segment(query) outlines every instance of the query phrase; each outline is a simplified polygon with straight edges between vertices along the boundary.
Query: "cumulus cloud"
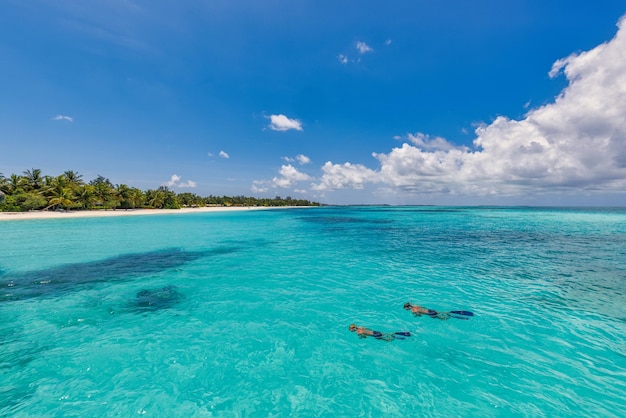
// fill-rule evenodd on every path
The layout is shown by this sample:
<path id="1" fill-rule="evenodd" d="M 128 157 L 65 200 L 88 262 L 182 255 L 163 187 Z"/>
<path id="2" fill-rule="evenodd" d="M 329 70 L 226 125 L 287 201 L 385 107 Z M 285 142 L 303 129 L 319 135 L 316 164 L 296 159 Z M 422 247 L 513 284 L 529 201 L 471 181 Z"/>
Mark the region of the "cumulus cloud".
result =
<path id="1" fill-rule="evenodd" d="M 224 151 L 220 151 L 219 154 L 219 156 L 223 158 L 228 159 L 230 158 L 229 154 Z"/>
<path id="2" fill-rule="evenodd" d="M 333 164 L 329 160 L 322 168 L 323 174 L 321 178 L 321 182 L 312 186 L 313 190 L 321 191 L 348 188 L 362 189 L 365 183 L 376 182 L 380 181 L 378 173 L 362 165 L 358 164 L 344 163 L 343 165 L 337 164 Z"/>
<path id="3" fill-rule="evenodd" d="M 362 41 L 357 41 L 355 46 L 357 50 L 360 54 L 364 54 L 370 52 L 374 51 L 373 50 L 368 44 Z"/>
<path id="4" fill-rule="evenodd" d="M 55 116 L 50 120 L 73 122 L 74 120 L 72 117 L 64 115 L 60 115 L 60 114 Z"/>
<path id="5" fill-rule="evenodd" d="M 294 130 L 301 131 L 303 130 L 302 126 L 301 121 L 295 119 L 291 119 L 286 116 L 282 114 L 269 116 L 270 122 L 269 128 L 276 131 L 285 131 L 293 129 Z"/>
<path id="6" fill-rule="evenodd" d="M 170 188 L 195 188 L 196 186 L 196 182 L 189 180 L 185 182 L 181 182 L 181 177 L 175 174 L 173 174 L 170 179 L 170 180 L 161 184 L 163 186 Z"/>
<path id="7" fill-rule="evenodd" d="M 286 188 L 294 185 L 298 182 L 311 180 L 310 176 L 304 173 L 300 172 L 290 164 L 288 165 L 283 165 L 279 171 L 280 177 L 274 177 L 272 181 L 276 187 Z"/>
<path id="8" fill-rule="evenodd" d="M 516 195 L 534 193 L 581 191 L 614 191 L 623 192 L 626 188 L 626 83 L 626 16 L 619 21 L 617 35 L 611 40 L 589 51 L 571 55 L 555 62 L 549 74 L 552 78 L 564 73 L 568 81 L 567 87 L 549 104 L 529 110 L 522 120 L 514 120 L 501 116 L 489 124 L 482 124 L 476 128 L 472 149 L 456 146 L 443 138 L 430 136 L 420 133 L 407 135 L 405 143 L 387 153 L 372 153 L 381 166 L 375 171 L 360 165 L 326 163 L 322 169 L 324 174 L 314 189 L 325 190 L 348 188 L 362 188 L 365 183 L 381 183 L 385 186 L 411 193 L 443 193 L 457 195 Z"/>
<path id="9" fill-rule="evenodd" d="M 464 147 L 459 147 L 449 142 L 441 137 L 430 137 L 429 135 L 421 133 L 414 134 L 408 134 L 407 139 L 421 149 L 425 150 L 434 151 L 438 150 L 443 151 L 449 151 L 455 149 L 467 149 Z"/>
<path id="10" fill-rule="evenodd" d="M 339 54 L 337 58 L 338 58 L 339 62 L 344 65 L 348 64 L 349 60 L 348 57 L 342 54 Z"/>

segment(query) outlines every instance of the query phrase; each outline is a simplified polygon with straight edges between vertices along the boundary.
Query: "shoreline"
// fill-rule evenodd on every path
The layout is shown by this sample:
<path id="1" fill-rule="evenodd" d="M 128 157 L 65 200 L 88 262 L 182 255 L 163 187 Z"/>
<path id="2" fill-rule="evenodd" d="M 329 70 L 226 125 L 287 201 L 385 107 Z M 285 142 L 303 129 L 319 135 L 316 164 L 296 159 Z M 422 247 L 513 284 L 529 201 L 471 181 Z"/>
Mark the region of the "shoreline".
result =
<path id="1" fill-rule="evenodd" d="M 233 207 L 204 207 L 192 208 L 170 209 L 135 209 L 95 210 L 65 211 L 61 212 L 53 211 L 6 212 L 0 212 L 0 221 L 50 219 L 70 219 L 81 218 L 125 216 L 159 215 L 174 214 L 205 213 L 215 212 L 244 211 L 264 210 L 280 208 L 294 208 L 294 206 L 253 206 L 247 207 L 235 206 Z"/>

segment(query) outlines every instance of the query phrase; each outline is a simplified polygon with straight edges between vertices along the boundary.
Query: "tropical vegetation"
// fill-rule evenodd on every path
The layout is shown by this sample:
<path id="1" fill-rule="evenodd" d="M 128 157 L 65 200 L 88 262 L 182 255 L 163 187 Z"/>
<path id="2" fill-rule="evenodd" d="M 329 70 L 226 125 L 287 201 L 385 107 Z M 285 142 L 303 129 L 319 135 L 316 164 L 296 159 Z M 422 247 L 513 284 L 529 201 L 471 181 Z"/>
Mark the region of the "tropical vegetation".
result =
<path id="1" fill-rule="evenodd" d="M 226 206 L 319 206 L 319 203 L 289 197 L 259 198 L 240 196 L 212 196 L 204 197 L 188 192 L 178 194 L 164 186 L 144 191 L 124 184 L 114 185 L 106 178 L 100 175 L 89 182 L 85 182 L 82 175 L 74 171 L 66 171 L 58 176 L 43 175 L 40 169 L 25 170 L 21 175 L 12 174 L 7 178 L 0 172 L 0 211 L 11 212 L 18 212 L 36 210 L 70 210 L 125 209 L 153 208 L 160 209 L 177 209 L 183 207 Z"/>

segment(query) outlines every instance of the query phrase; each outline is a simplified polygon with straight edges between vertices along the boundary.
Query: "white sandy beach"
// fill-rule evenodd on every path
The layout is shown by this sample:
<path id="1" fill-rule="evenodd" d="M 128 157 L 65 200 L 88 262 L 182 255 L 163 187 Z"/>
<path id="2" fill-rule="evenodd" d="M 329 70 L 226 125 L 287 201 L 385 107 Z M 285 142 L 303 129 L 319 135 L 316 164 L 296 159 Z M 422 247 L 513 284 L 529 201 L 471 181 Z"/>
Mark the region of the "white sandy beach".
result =
<path id="1" fill-rule="evenodd" d="M 98 210 L 64 211 L 60 212 L 54 211 L 5 212 L 0 212 L 0 221 L 41 219 L 72 218 L 100 217 L 121 216 L 155 215 L 201 213 L 208 212 L 241 211 L 260 210 L 282 208 L 286 207 L 252 207 L 209 207 L 193 208 L 171 209 L 141 209 L 125 210 L 121 209 L 113 210 Z"/>

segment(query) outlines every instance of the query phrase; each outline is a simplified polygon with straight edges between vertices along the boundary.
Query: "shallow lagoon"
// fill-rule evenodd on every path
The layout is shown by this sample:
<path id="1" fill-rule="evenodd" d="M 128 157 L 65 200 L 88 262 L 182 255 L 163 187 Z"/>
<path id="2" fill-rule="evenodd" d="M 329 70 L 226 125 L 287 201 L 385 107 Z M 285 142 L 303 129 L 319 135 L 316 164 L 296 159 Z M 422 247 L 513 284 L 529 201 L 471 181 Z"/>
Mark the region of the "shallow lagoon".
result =
<path id="1" fill-rule="evenodd" d="M 219 416 L 566 416 L 575 415 L 626 416 L 626 359 L 626 209 L 379 207 L 331 207 L 264 211 L 127 217 L 14 221 L 0 223 L 0 368 L 0 416 L 80 415 Z M 408 300 L 439 310 L 470 310 L 477 314 L 469 320 L 415 318 L 401 307 Z M 347 329 L 352 322 L 383 331 L 412 331 L 412 338 L 388 342 L 359 338 Z M 157 297 L 146 310 L 146 295 Z"/>

